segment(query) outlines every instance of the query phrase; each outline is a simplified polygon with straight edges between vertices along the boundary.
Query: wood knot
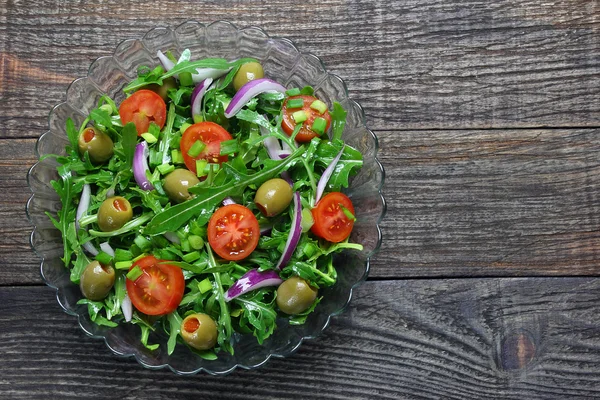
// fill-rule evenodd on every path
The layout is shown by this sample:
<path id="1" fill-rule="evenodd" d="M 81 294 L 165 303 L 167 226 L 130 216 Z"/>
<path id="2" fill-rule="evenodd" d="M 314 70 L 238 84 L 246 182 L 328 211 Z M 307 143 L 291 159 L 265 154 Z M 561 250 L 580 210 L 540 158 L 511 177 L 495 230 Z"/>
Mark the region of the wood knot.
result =
<path id="1" fill-rule="evenodd" d="M 522 330 L 510 334 L 504 337 L 501 344 L 499 358 L 499 364 L 502 369 L 507 370 L 515 370 L 524 368 L 534 359 L 536 352 L 536 346 L 529 332 Z"/>

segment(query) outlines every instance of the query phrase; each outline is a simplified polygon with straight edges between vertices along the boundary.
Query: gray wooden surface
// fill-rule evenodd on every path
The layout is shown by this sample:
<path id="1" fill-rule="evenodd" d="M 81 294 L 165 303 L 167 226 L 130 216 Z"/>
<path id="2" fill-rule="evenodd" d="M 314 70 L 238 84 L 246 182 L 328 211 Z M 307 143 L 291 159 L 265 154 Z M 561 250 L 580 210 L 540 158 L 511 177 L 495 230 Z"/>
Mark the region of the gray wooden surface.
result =
<path id="1" fill-rule="evenodd" d="M 599 202 L 600 188 L 600 4 L 596 1 L 376 1 L 218 1 L 202 2 L 121 0 L 90 2 L 0 0 L 0 246 L 0 398 L 231 398 L 424 399 L 435 398 L 552 399 L 600 397 L 600 216 Z M 345 79 L 352 97 L 364 106 L 368 124 L 380 138 L 380 158 L 386 170 L 387 215 L 382 225 L 384 243 L 372 266 L 369 282 L 358 289 L 347 312 L 334 319 L 324 335 L 307 343 L 291 358 L 272 360 L 257 371 L 237 371 L 226 377 L 179 377 L 166 370 L 152 371 L 112 354 L 102 342 L 84 336 L 73 318 L 63 313 L 39 275 L 38 260 L 28 246 L 29 227 L 24 210 L 29 193 L 24 175 L 34 162 L 34 142 L 46 128 L 49 109 L 64 99 L 68 83 L 85 73 L 93 59 L 110 54 L 122 39 L 138 37 L 155 25 L 174 26 L 188 19 L 210 22 L 224 18 L 240 26 L 261 25 L 270 35 L 292 38 L 301 50 L 318 54 L 332 71 Z"/>

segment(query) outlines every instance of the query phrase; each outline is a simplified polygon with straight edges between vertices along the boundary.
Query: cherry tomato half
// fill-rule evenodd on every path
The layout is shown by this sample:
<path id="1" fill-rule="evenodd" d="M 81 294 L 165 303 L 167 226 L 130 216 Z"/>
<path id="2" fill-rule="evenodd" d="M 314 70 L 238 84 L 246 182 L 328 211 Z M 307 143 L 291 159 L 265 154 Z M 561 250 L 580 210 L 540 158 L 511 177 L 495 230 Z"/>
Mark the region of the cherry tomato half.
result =
<path id="1" fill-rule="evenodd" d="M 219 256 L 227 260 L 240 260 L 249 256 L 254 250 L 258 243 L 260 235 L 259 223 L 251 210 L 244 206 L 237 204 L 232 204 L 218 208 L 209 221 L 208 226 L 208 240 L 211 247 Z"/>
<path id="2" fill-rule="evenodd" d="M 135 124 L 138 136 L 148 131 L 151 122 L 153 122 L 162 129 L 166 120 L 166 105 L 164 100 L 158 94 L 153 91 L 144 89 L 136 92 L 122 102 L 119 108 L 119 114 L 123 125 L 132 122 Z"/>
<path id="3" fill-rule="evenodd" d="M 334 243 L 340 242 L 346 239 L 350 234 L 354 224 L 354 220 L 350 218 L 344 211 L 342 205 L 354 216 L 354 208 L 350 199 L 342 193 L 338 192 L 331 192 L 326 195 L 317 203 L 316 207 L 311 210 L 313 215 L 314 223 L 311 230 L 315 235 Z"/>
<path id="4" fill-rule="evenodd" d="M 185 287 L 185 282 L 183 272 L 179 267 L 168 264 L 168 261 L 158 260 L 153 256 L 149 255 L 138 260 L 132 265 L 132 269 L 137 266 L 142 270 L 142 274 L 134 281 L 126 278 L 126 286 L 128 295 L 134 307 L 141 312 L 148 315 L 162 315 L 169 314 L 177 308 L 182 299 Z"/>
<path id="5" fill-rule="evenodd" d="M 292 113 L 302 110 L 306 113 L 307 118 L 297 135 L 295 140 L 299 142 L 310 142 L 310 140 L 319 135 L 311 130 L 312 125 L 315 118 L 320 117 L 326 119 L 326 125 L 325 132 L 328 130 L 331 124 L 331 117 L 327 109 L 322 115 L 317 111 L 312 109 L 310 106 L 317 98 L 313 96 L 303 95 L 288 97 L 283 105 L 282 112 L 283 117 L 281 126 L 285 133 L 289 136 L 293 133 L 296 123 L 292 117 Z M 287 106 L 289 99 L 303 99 L 303 107 L 301 108 L 288 109 Z"/>
<path id="6" fill-rule="evenodd" d="M 180 144 L 181 151 L 186 165 L 189 170 L 196 173 L 196 160 L 204 159 L 211 163 L 222 163 L 228 160 L 228 155 L 220 156 L 221 142 L 231 140 L 232 136 L 221 126 L 213 122 L 205 121 L 189 126 L 183 134 Z M 197 140 L 203 142 L 206 146 L 199 155 L 193 158 L 187 153 Z"/>

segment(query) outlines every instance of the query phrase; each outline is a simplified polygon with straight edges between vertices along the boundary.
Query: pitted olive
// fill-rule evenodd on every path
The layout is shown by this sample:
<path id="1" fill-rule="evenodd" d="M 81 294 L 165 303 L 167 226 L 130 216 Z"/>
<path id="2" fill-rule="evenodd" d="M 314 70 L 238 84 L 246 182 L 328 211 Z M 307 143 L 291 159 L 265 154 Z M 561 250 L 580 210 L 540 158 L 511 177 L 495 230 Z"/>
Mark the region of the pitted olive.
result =
<path id="1" fill-rule="evenodd" d="M 199 180 L 194 173 L 186 169 L 176 169 L 170 173 L 165 177 L 163 187 L 169 198 L 175 202 L 179 203 L 189 199 L 191 196 L 188 191 L 188 188 L 193 186 L 199 183 Z"/>
<path id="2" fill-rule="evenodd" d="M 93 261 L 87 265 L 80 277 L 80 289 L 83 295 L 88 299 L 95 301 L 101 300 L 107 296 L 114 284 L 115 280 L 115 272 L 112 266 L 108 265 L 102 265 L 97 261 Z"/>
<path id="3" fill-rule="evenodd" d="M 114 196 L 106 199 L 101 205 L 98 211 L 98 224 L 101 230 L 105 232 L 113 231 L 120 228 L 132 219 L 133 214 L 131 206 L 128 200 L 120 196 Z"/>
<path id="4" fill-rule="evenodd" d="M 244 85 L 249 82 L 253 80 L 260 79 L 264 78 L 264 72 L 263 68 L 261 64 L 257 62 L 249 62 L 241 65 L 238 71 L 235 75 L 233 80 L 233 84 L 236 91 L 240 89 Z"/>
<path id="5" fill-rule="evenodd" d="M 282 179 L 278 178 L 274 178 L 267 181 L 262 184 L 257 191 L 254 199 L 255 203 L 263 215 L 270 217 L 277 215 L 286 209 L 292 200 L 293 193 L 289 183 Z"/>
<path id="6" fill-rule="evenodd" d="M 155 84 L 151 84 L 147 86 L 143 87 L 143 89 L 148 89 L 153 91 L 160 95 L 163 100 L 167 101 L 169 97 L 168 98 L 168 93 L 169 89 L 176 88 L 178 87 L 176 81 L 173 77 L 169 77 L 163 80 L 162 85 Z"/>
<path id="7" fill-rule="evenodd" d="M 215 321 L 209 316 L 203 313 L 196 313 L 188 316 L 182 321 L 181 330 L 181 335 L 185 342 L 192 347 L 199 350 L 205 350 L 213 348 L 217 341 L 218 333 Z"/>
<path id="8" fill-rule="evenodd" d="M 287 314 L 294 315 L 301 313 L 309 308 L 315 300 L 317 295 L 317 290 L 313 288 L 304 280 L 298 277 L 291 277 L 282 283 L 278 288 L 276 301 L 278 306 L 281 311 Z"/>
<path id="9" fill-rule="evenodd" d="M 94 127 L 87 127 L 81 134 L 78 139 L 78 148 L 81 155 L 82 155 L 87 151 L 93 164 L 100 164 L 106 161 L 112 157 L 114 149 L 113 141 L 108 135 Z"/>

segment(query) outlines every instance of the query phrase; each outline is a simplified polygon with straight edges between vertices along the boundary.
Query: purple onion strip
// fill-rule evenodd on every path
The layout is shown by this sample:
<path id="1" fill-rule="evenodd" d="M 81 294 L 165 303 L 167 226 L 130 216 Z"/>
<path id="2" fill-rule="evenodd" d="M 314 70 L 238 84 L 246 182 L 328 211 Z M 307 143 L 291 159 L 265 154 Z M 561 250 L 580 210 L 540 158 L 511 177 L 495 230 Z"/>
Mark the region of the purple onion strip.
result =
<path id="1" fill-rule="evenodd" d="M 147 144 L 144 140 L 141 143 L 137 144 L 134 155 L 133 166 L 134 177 L 136 182 L 141 189 L 147 191 L 155 189 L 148 179 L 146 173 L 149 170 L 147 162 L 148 154 L 148 149 Z"/>
<path id="2" fill-rule="evenodd" d="M 302 208 L 301 210 L 300 193 L 295 191 L 293 199 L 294 201 L 294 207 L 292 217 L 292 223 L 289 235 L 288 236 L 284 250 L 276 266 L 277 270 L 283 268 L 289 261 L 296 248 L 301 236 L 302 231 L 301 224 L 302 219 L 301 215 Z"/>
<path id="3" fill-rule="evenodd" d="M 226 197 L 222 202 L 222 203 L 224 206 L 233 204 L 237 204 L 236 203 L 231 197 Z"/>
<path id="4" fill-rule="evenodd" d="M 197 85 L 195 87 L 191 95 L 191 106 L 192 116 L 195 120 L 196 117 L 201 115 L 201 109 L 202 99 L 207 89 L 214 79 L 210 78 L 207 78 Z"/>
<path id="5" fill-rule="evenodd" d="M 277 272 L 272 270 L 264 271 L 260 272 L 255 269 L 251 269 L 239 279 L 225 292 L 224 297 L 225 301 L 229 301 L 243 294 L 256 289 L 269 286 L 279 286 L 283 281 Z"/>
<path id="6" fill-rule="evenodd" d="M 264 138 L 263 143 L 271 159 L 278 160 L 280 159 L 279 155 L 282 150 L 280 144 L 279 140 L 274 137 L 271 136 Z M 271 134 L 266 127 L 260 126 L 260 131 L 262 136 L 267 136 Z"/>
<path id="7" fill-rule="evenodd" d="M 115 252 L 113 248 L 110 246 L 108 242 L 104 242 L 100 244 L 100 249 L 104 252 L 112 257 L 116 256 L 115 255 Z"/>
<path id="8" fill-rule="evenodd" d="M 331 176 L 335 169 L 337 164 L 339 161 L 344 151 L 345 146 L 344 146 L 326 169 L 320 179 L 318 183 L 315 200 L 316 205 L 319 201 Z"/>
<path id="9" fill-rule="evenodd" d="M 130 299 L 127 293 L 126 293 L 124 298 L 122 302 L 121 303 L 121 309 L 123 313 L 126 322 L 130 322 L 132 318 L 133 310 L 132 304 Z"/>
<path id="10" fill-rule="evenodd" d="M 89 184 L 84 184 L 82 192 L 76 212 L 75 227 L 77 232 L 79 230 L 79 221 L 81 218 L 88 210 L 91 197 L 91 188 Z"/>
<path id="11" fill-rule="evenodd" d="M 231 118 L 253 98 L 259 94 L 265 92 L 276 92 L 285 93 L 286 90 L 284 86 L 274 81 L 267 78 L 263 78 L 250 81 L 241 87 L 234 96 L 225 111 L 225 118 Z"/>

